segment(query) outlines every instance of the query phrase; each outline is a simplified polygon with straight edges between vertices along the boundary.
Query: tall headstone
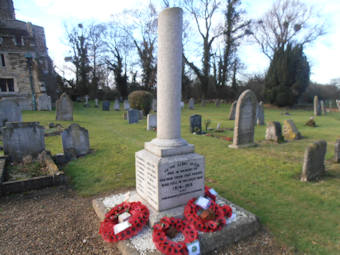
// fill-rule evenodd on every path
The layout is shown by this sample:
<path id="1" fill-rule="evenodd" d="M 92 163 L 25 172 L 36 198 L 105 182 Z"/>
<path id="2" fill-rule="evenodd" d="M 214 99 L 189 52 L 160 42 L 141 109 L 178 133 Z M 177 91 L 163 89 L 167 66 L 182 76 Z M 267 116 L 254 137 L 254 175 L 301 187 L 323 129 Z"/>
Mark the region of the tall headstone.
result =
<path id="1" fill-rule="evenodd" d="M 189 109 L 192 110 L 194 109 L 194 98 L 190 98 L 188 104 Z"/>
<path id="2" fill-rule="evenodd" d="M 1 132 L 1 127 L 5 126 L 6 122 L 21 122 L 22 120 L 22 115 L 21 110 L 19 105 L 16 101 L 9 99 L 1 99 L 0 102 L 0 134 Z"/>
<path id="3" fill-rule="evenodd" d="M 42 95 L 38 97 L 38 102 L 36 103 L 38 103 L 37 107 L 38 111 L 50 111 L 52 110 L 52 106 L 51 97 L 46 94 L 42 94 Z"/>
<path id="4" fill-rule="evenodd" d="M 129 110 L 130 108 L 130 106 L 128 100 L 124 100 L 123 104 L 124 110 Z"/>
<path id="5" fill-rule="evenodd" d="M 265 124 L 264 117 L 264 112 L 263 103 L 264 102 L 260 101 L 257 106 L 256 113 L 256 121 L 257 125 L 263 125 Z"/>
<path id="6" fill-rule="evenodd" d="M 237 101 L 234 101 L 231 106 L 228 119 L 231 120 L 235 120 L 235 115 L 236 111 Z"/>
<path id="7" fill-rule="evenodd" d="M 136 189 L 138 194 L 156 211 L 162 211 L 184 205 L 190 199 L 204 194 L 204 157 L 194 153 L 194 146 L 187 143 L 181 136 L 181 110 L 180 106 L 181 94 L 182 66 L 182 10 L 179 8 L 169 8 L 161 11 L 158 21 L 158 53 L 157 76 L 157 137 L 150 142 L 145 143 L 144 150 L 136 152 Z"/>
<path id="8" fill-rule="evenodd" d="M 110 101 L 106 100 L 105 99 L 102 103 L 102 110 L 105 111 L 110 111 Z"/>
<path id="9" fill-rule="evenodd" d="M 320 105 L 321 113 L 322 115 L 326 115 L 326 111 L 324 101 L 322 100 L 320 100 Z"/>
<path id="10" fill-rule="evenodd" d="M 88 107 L 89 105 L 89 97 L 87 94 L 84 98 L 85 102 L 84 103 L 84 107 Z"/>
<path id="11" fill-rule="evenodd" d="M 154 129 L 157 128 L 157 115 L 155 114 L 148 114 L 147 117 L 147 130 L 149 131 Z"/>
<path id="12" fill-rule="evenodd" d="M 99 107 L 99 103 L 97 98 L 95 98 L 95 107 L 98 108 Z"/>
<path id="13" fill-rule="evenodd" d="M 140 112 L 139 110 L 131 109 L 127 111 L 127 119 L 129 124 L 138 123 L 138 122 L 140 119 Z"/>
<path id="14" fill-rule="evenodd" d="M 293 121 L 294 120 L 288 119 L 290 120 L 285 120 L 283 126 L 283 134 L 285 139 L 288 140 L 297 140 L 302 138 L 302 137 L 295 124 Z"/>
<path id="15" fill-rule="evenodd" d="M 88 154 L 90 150 L 89 137 L 88 130 L 82 127 L 75 123 L 73 123 L 73 124 L 63 131 L 61 135 L 62 137 L 62 142 L 63 146 L 64 154 L 66 158 L 70 159 L 74 158 Z"/>
<path id="16" fill-rule="evenodd" d="M 314 115 L 316 116 L 320 116 L 321 114 L 321 108 L 319 102 L 318 96 L 314 96 Z"/>
<path id="17" fill-rule="evenodd" d="M 202 122 L 201 118 L 202 119 L 201 115 L 196 115 L 198 114 L 190 116 L 190 132 L 192 133 L 196 132 L 194 133 L 199 134 L 202 132 Z"/>
<path id="18" fill-rule="evenodd" d="M 65 93 L 64 92 L 56 102 L 56 120 L 59 121 L 73 121 L 73 103 L 69 96 Z"/>
<path id="19" fill-rule="evenodd" d="M 340 139 L 337 139 L 335 145 L 335 152 L 334 156 L 335 154 L 334 158 L 335 157 L 334 159 L 336 163 L 340 163 Z"/>
<path id="20" fill-rule="evenodd" d="M 301 181 L 310 181 L 319 179 L 325 172 L 325 167 L 324 163 L 326 151 L 327 149 L 327 145 L 326 141 L 322 140 L 320 140 L 308 146 L 305 152 L 302 172 L 301 179 Z"/>
<path id="21" fill-rule="evenodd" d="M 265 139 L 269 141 L 273 141 L 277 143 L 280 143 L 284 141 L 284 137 L 282 135 L 282 130 L 280 122 L 272 121 L 267 123 L 266 131 L 265 135 Z"/>
<path id="22" fill-rule="evenodd" d="M 33 157 L 37 157 L 45 148 L 44 135 L 44 127 L 39 125 L 39 122 L 8 122 L 3 129 L 3 137 L 4 153 L 9 156 L 10 160 L 15 161 L 22 161 L 23 157 L 30 155 Z"/>
<path id="23" fill-rule="evenodd" d="M 234 134 L 233 139 L 233 144 L 229 145 L 230 148 L 235 148 L 255 146 L 254 139 L 254 129 L 256 122 L 256 113 L 257 99 L 254 93 L 250 90 L 245 90 L 240 96 L 237 102 L 235 118 Z"/>
<path id="24" fill-rule="evenodd" d="M 115 111 L 119 111 L 120 109 L 120 104 L 118 99 L 115 99 L 114 104 L 114 109 Z"/>
<path id="25" fill-rule="evenodd" d="M 157 112 L 157 99 L 153 99 L 152 104 L 152 110 L 155 112 Z"/>

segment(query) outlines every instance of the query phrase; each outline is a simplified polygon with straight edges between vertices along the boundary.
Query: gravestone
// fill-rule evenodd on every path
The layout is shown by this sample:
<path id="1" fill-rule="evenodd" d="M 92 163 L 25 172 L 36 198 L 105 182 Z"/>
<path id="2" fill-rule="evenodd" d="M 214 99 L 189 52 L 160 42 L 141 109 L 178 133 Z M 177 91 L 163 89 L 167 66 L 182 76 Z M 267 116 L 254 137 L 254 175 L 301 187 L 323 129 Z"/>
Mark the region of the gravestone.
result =
<path id="1" fill-rule="evenodd" d="M 105 99 L 102 103 L 102 110 L 105 111 L 110 111 L 110 101 L 106 100 Z"/>
<path id="2" fill-rule="evenodd" d="M 302 173 L 300 181 L 311 181 L 319 179 L 325 172 L 325 167 L 324 163 L 326 151 L 327 149 L 327 145 L 326 141 L 322 140 L 320 140 L 308 146 L 305 152 Z"/>
<path id="3" fill-rule="evenodd" d="M 282 135 L 282 131 L 281 124 L 280 122 L 272 121 L 267 123 L 266 131 L 265 135 L 265 139 L 269 141 L 273 141 L 277 143 L 280 143 L 284 141 L 284 139 Z"/>
<path id="4" fill-rule="evenodd" d="M 118 99 L 115 99 L 114 104 L 114 109 L 115 111 L 119 111 L 120 109 L 120 104 Z"/>
<path id="5" fill-rule="evenodd" d="M 340 139 L 337 139 L 335 145 L 335 161 L 336 163 L 340 163 Z"/>
<path id="6" fill-rule="evenodd" d="M 340 100 L 336 100 L 336 105 L 339 111 L 340 111 Z"/>
<path id="7" fill-rule="evenodd" d="M 215 102 L 215 106 L 218 107 L 220 106 L 220 99 L 216 99 Z"/>
<path id="8" fill-rule="evenodd" d="M 142 120 L 144 117 L 143 110 L 139 110 L 139 120 Z"/>
<path id="9" fill-rule="evenodd" d="M 84 107 L 88 107 L 89 105 L 89 96 L 87 95 L 83 98 L 85 99 L 84 106 Z"/>
<path id="10" fill-rule="evenodd" d="M 302 138 L 302 137 L 295 124 L 293 121 L 294 120 L 288 119 L 290 120 L 285 120 L 283 126 L 283 134 L 285 139 L 288 140 L 297 140 Z"/>
<path id="11" fill-rule="evenodd" d="M 188 104 L 189 109 L 192 110 L 194 109 L 194 98 L 190 98 Z"/>
<path id="12" fill-rule="evenodd" d="M 140 112 L 139 110 L 131 109 L 132 110 L 128 110 L 127 113 L 127 119 L 129 124 L 138 123 L 138 122 L 140 118 Z"/>
<path id="13" fill-rule="evenodd" d="M 236 111 L 237 101 L 234 101 L 231 106 L 228 119 L 231 120 L 235 120 L 235 115 Z"/>
<path id="14" fill-rule="evenodd" d="M 95 107 L 98 108 L 99 106 L 98 100 L 99 99 L 95 98 Z"/>
<path id="15" fill-rule="evenodd" d="M 248 147 L 255 146 L 254 139 L 254 129 L 256 122 L 256 112 L 257 100 L 255 94 L 250 90 L 245 90 L 240 96 L 237 102 L 235 117 L 235 124 L 234 129 L 233 144 L 229 145 L 230 148 L 235 148 Z"/>
<path id="16" fill-rule="evenodd" d="M 155 112 L 157 112 L 157 99 L 153 99 L 152 104 L 152 110 Z"/>
<path id="17" fill-rule="evenodd" d="M 154 129 L 157 128 L 157 115 L 155 114 L 148 114 L 147 117 L 147 130 L 149 131 Z"/>
<path id="18" fill-rule="evenodd" d="M 179 8 L 170 8 L 162 11 L 159 16 L 158 23 L 158 52 L 157 75 L 157 137 L 150 142 L 146 142 L 143 150 L 136 152 L 136 189 L 139 196 L 143 198 L 152 209 L 159 212 L 184 205 L 190 199 L 204 194 L 204 157 L 194 153 L 194 146 L 187 143 L 181 136 L 181 109 L 180 105 L 181 95 L 182 67 L 182 10 Z"/>
<path id="19" fill-rule="evenodd" d="M 218 122 L 216 127 L 216 131 L 223 131 L 222 126 L 220 122 Z"/>
<path id="20" fill-rule="evenodd" d="M 183 103 L 185 102 L 181 101 L 180 104 L 181 111 L 183 109 L 185 104 Z"/>
<path id="21" fill-rule="evenodd" d="M 0 102 L 0 134 L 1 132 L 1 127 L 5 126 L 6 122 L 21 122 L 22 120 L 22 115 L 21 110 L 19 105 L 16 101 L 9 99 L 1 99 Z"/>
<path id="22" fill-rule="evenodd" d="M 38 103 L 37 107 L 38 111 L 50 111 L 52 110 L 52 106 L 51 97 L 46 94 L 42 94 L 42 95 L 38 97 L 38 102 L 36 103 Z"/>
<path id="23" fill-rule="evenodd" d="M 322 115 L 326 115 L 326 111 L 324 102 L 322 99 L 320 102 L 321 113 Z"/>
<path id="24" fill-rule="evenodd" d="M 89 137 L 88 131 L 84 128 L 79 126 L 79 124 L 73 123 L 73 124 L 63 131 L 61 135 L 62 137 L 62 142 L 63 146 L 64 154 L 67 159 L 71 159 L 74 158 L 88 154 L 90 150 Z"/>
<path id="25" fill-rule="evenodd" d="M 202 132 L 202 126 L 201 121 L 202 123 L 201 119 L 202 119 L 201 115 L 196 115 L 198 114 L 190 116 L 190 132 L 192 133 L 196 132 L 194 133 L 199 134 Z"/>
<path id="26" fill-rule="evenodd" d="M 264 117 L 264 112 L 263 103 L 262 101 L 258 103 L 256 113 L 256 119 L 257 125 L 263 125 L 265 124 Z"/>
<path id="27" fill-rule="evenodd" d="M 320 116 L 321 114 L 321 110 L 319 102 L 318 96 L 314 96 L 314 115 L 316 116 Z"/>
<path id="28" fill-rule="evenodd" d="M 73 103 L 69 96 L 65 93 L 64 92 L 56 102 L 56 120 L 59 121 L 73 121 Z"/>
<path id="29" fill-rule="evenodd" d="M 45 149 L 44 134 L 44 127 L 39 125 L 39 122 L 8 122 L 3 129 L 3 137 L 4 153 L 9 156 L 10 160 L 15 161 L 20 161 L 26 156 L 31 155 L 32 157 L 36 157 Z"/>
<path id="30" fill-rule="evenodd" d="M 123 104 L 124 110 L 129 110 L 130 108 L 130 106 L 128 100 L 124 100 Z"/>
<path id="31" fill-rule="evenodd" d="M 206 100 L 205 99 L 201 99 L 201 106 L 204 107 L 206 106 Z"/>

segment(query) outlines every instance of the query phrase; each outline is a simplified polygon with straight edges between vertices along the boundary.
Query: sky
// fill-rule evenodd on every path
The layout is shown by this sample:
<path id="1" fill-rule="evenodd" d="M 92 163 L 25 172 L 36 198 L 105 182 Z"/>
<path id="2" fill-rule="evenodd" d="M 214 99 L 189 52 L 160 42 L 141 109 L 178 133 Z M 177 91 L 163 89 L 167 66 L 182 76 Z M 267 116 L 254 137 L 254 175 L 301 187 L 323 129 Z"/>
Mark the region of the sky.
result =
<path id="1" fill-rule="evenodd" d="M 45 30 L 47 45 L 49 49 L 49 54 L 60 72 L 65 66 L 64 57 L 68 55 L 69 48 L 66 46 L 65 29 L 65 24 L 75 24 L 86 21 L 105 22 L 110 20 L 112 14 L 119 13 L 125 9 L 134 9 L 139 8 L 148 4 L 150 0 L 45 0 L 14 0 L 14 4 L 16 12 L 16 18 L 20 20 L 33 22 L 33 24 L 43 26 Z M 309 61 L 311 68 L 311 80 L 315 82 L 326 84 L 332 79 L 340 77 L 340 70 L 339 66 L 340 58 L 340 0 L 301 0 L 309 5 L 312 5 L 326 25 L 327 34 L 305 48 L 305 53 Z M 241 72 L 245 75 L 250 75 L 258 73 L 264 73 L 269 66 L 269 62 L 267 58 L 256 45 L 245 41 L 240 48 L 240 57 L 246 68 Z M 271 7 L 273 0 L 243 0 L 242 3 L 246 11 L 249 18 L 258 18 L 267 10 Z M 156 5 L 161 3 L 161 0 L 152 0 Z"/>

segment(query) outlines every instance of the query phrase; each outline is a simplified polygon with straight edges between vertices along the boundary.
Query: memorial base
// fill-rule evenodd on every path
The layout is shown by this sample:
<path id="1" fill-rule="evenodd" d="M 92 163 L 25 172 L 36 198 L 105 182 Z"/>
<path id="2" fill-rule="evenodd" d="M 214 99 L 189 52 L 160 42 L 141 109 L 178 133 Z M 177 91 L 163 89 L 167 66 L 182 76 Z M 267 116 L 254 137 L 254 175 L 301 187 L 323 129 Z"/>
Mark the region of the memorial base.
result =
<path id="1" fill-rule="evenodd" d="M 221 205 L 223 204 L 227 204 L 233 209 L 233 216 L 227 220 L 227 224 L 219 231 L 211 233 L 207 233 L 199 232 L 199 239 L 201 251 L 201 254 L 211 254 L 215 250 L 234 243 L 253 235 L 260 229 L 260 224 L 256 216 L 242 208 L 219 196 L 217 196 L 216 202 Z M 155 247 L 152 241 L 152 225 L 165 215 L 169 217 L 183 217 L 183 210 L 184 206 L 160 212 L 154 210 L 145 202 L 150 211 L 150 217 L 149 221 L 153 223 L 146 227 L 137 235 L 128 240 L 118 242 L 117 247 L 123 255 L 132 255 L 146 254 L 159 255 L 161 254 Z M 120 203 L 127 200 L 131 202 L 134 201 L 142 201 L 135 190 L 122 194 L 117 194 L 106 197 L 93 200 L 93 207 L 97 215 L 101 221 L 104 219 L 105 215 L 111 208 Z M 176 236 L 176 240 L 180 241 L 184 237 Z"/>

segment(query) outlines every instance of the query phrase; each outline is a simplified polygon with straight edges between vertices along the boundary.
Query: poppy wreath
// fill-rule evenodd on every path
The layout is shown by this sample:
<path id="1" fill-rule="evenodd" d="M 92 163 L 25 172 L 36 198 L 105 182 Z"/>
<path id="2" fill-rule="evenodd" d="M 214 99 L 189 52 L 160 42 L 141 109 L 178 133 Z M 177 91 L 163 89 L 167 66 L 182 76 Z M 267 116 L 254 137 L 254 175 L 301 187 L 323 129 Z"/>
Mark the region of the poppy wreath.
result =
<path id="1" fill-rule="evenodd" d="M 124 202 L 119 204 L 114 207 L 106 214 L 103 222 L 101 222 L 99 234 L 101 234 L 104 240 L 108 242 L 115 242 L 127 239 L 138 234 L 147 223 L 149 219 L 149 211 L 147 207 L 140 202 Z M 130 227 L 119 233 L 115 235 L 114 232 L 114 227 L 118 222 L 118 216 L 125 212 L 132 214 L 128 220 L 131 225 Z"/>
<path id="2" fill-rule="evenodd" d="M 197 232 L 192 225 L 185 221 L 186 220 L 178 219 L 173 217 L 169 218 L 164 216 L 160 221 L 160 223 L 155 224 L 153 227 L 153 232 L 152 236 L 154 244 L 155 244 L 156 248 L 164 254 L 169 255 L 181 254 L 185 255 L 189 254 L 187 249 L 186 244 L 191 243 L 196 240 L 197 240 L 198 236 Z M 166 235 L 166 231 L 171 227 L 172 227 L 183 234 L 185 238 L 184 241 L 175 242 L 170 240 Z"/>
<path id="3" fill-rule="evenodd" d="M 197 205 L 195 204 L 196 198 L 194 198 L 190 200 L 189 201 L 185 207 L 184 212 L 184 217 L 186 218 L 189 223 L 193 224 L 196 229 L 197 230 L 203 232 L 214 232 L 222 229 L 223 227 L 226 223 L 226 221 L 225 217 L 231 217 L 232 213 L 232 209 L 227 205 L 220 206 L 213 200 L 211 200 L 211 204 L 209 208 L 215 215 L 215 220 L 205 220 L 201 218 L 198 214 L 198 212 L 201 208 Z"/>
<path id="4" fill-rule="evenodd" d="M 214 201 L 216 201 L 216 196 L 210 193 L 210 190 L 211 188 L 207 186 L 204 187 L 205 191 L 204 196 L 208 198 L 210 198 Z"/>

